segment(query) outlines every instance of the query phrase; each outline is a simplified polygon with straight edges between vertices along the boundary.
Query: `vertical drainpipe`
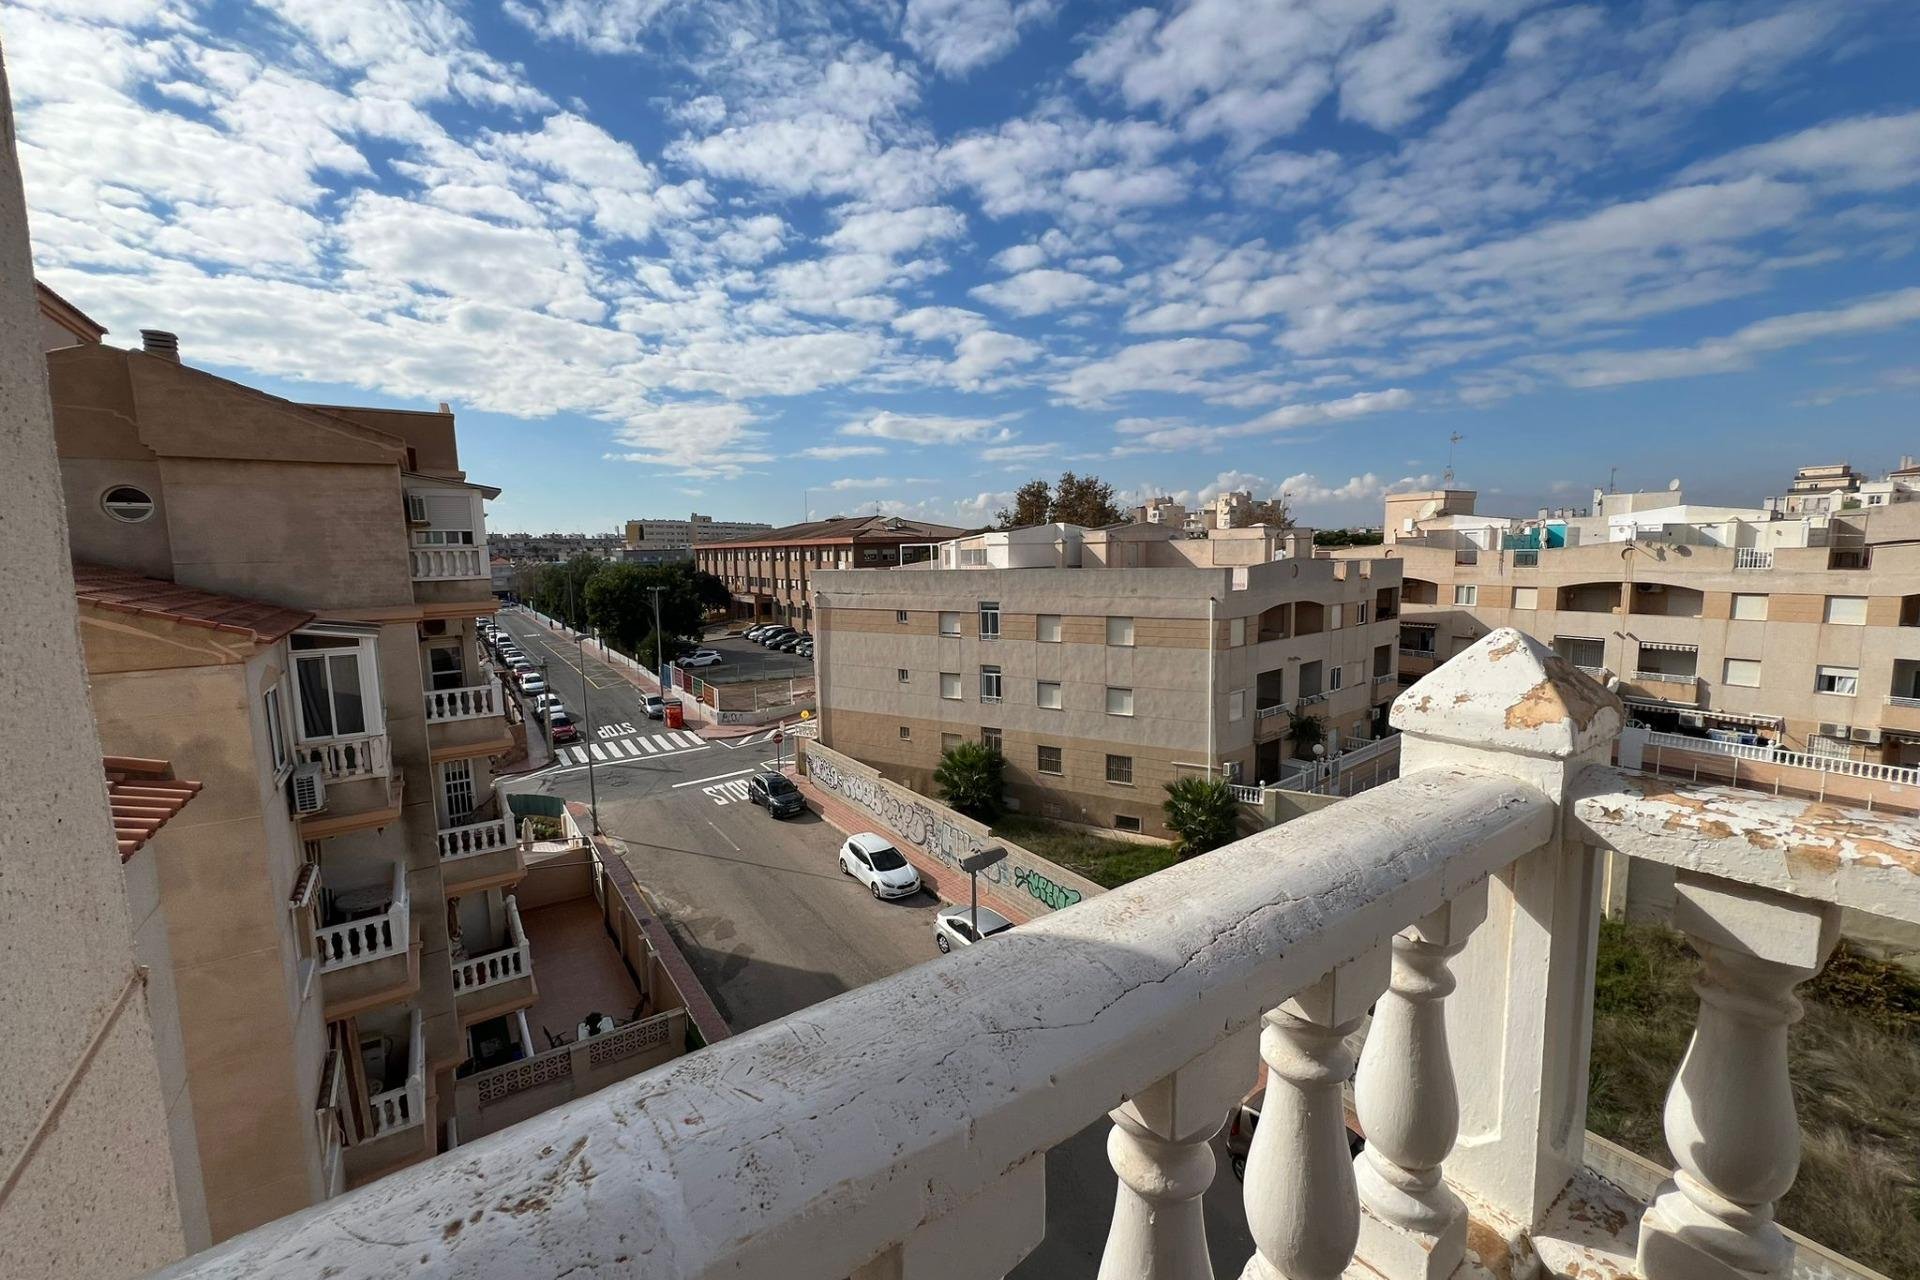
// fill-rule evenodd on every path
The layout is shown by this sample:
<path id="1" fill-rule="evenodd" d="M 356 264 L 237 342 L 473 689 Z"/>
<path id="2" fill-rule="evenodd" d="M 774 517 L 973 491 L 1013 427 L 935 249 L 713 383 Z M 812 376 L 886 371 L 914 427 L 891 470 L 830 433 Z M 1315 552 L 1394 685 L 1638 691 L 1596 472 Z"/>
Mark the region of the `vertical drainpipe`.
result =
<path id="1" fill-rule="evenodd" d="M 1216 776 L 1217 741 L 1215 731 L 1217 692 L 1216 666 L 1217 640 L 1215 614 L 1217 598 L 1210 594 L 1208 601 L 1207 664 L 1208 670 L 1207 717 L 1207 764 L 1209 781 Z"/>

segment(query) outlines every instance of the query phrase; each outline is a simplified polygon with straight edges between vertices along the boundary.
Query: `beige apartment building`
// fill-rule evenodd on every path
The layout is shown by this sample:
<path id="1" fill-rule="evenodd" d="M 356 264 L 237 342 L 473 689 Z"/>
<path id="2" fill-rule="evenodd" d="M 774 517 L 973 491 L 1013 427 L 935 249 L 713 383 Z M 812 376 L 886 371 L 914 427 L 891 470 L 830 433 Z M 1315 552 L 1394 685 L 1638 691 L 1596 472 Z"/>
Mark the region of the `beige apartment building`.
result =
<path id="1" fill-rule="evenodd" d="M 142 351 L 81 340 L 46 353 L 81 628 L 103 750 L 201 784 L 191 803 L 125 864 L 137 954 L 155 976 L 155 1027 L 183 1223 L 190 1248 L 219 1240 L 436 1153 L 457 1068 L 536 1051 L 523 1016 L 538 991 L 513 892 L 525 862 L 491 778 L 492 759 L 513 747 L 503 688 L 480 663 L 474 619 L 493 610 L 482 503 L 498 491 L 468 481 L 459 465 L 453 414 L 294 404 L 182 364 L 172 335 L 148 331 Z"/>
<path id="2" fill-rule="evenodd" d="M 805 630 L 813 628 L 812 576 L 823 569 L 888 568 L 927 551 L 930 544 L 959 536 L 966 530 L 893 516 L 835 517 L 697 545 L 694 549 L 695 566 L 722 579 L 734 599 L 734 618 L 781 623 Z"/>
<path id="3" fill-rule="evenodd" d="M 1405 611 L 1401 620 L 1399 670 L 1410 683 L 1496 627 L 1512 626 L 1537 637 L 1591 674 L 1613 680 L 1634 717 L 1651 729 L 1895 765 L 1920 764 L 1920 503 L 1902 501 L 1840 514 L 1787 515 L 1771 508 L 1704 508 L 1678 502 L 1679 492 L 1598 495 L 1592 511 L 1524 521 L 1476 515 L 1470 490 L 1394 496 L 1387 501 L 1387 547 L 1342 555 L 1386 554 L 1403 565 Z"/>
<path id="4" fill-rule="evenodd" d="M 1208 540 L 1189 540 L 1162 526 L 1132 525 L 1099 530 L 1052 524 L 943 542 L 932 561 L 885 573 L 832 569 L 813 574 L 821 741 L 926 794 L 943 751 L 972 738 L 997 746 L 1005 758 L 1009 798 L 1026 812 L 1106 829 L 1163 836 L 1163 783 L 1213 770 L 1242 782 L 1277 781 L 1290 771 L 1289 710 L 1321 719 L 1333 746 L 1380 733 L 1386 705 L 1397 691 L 1399 562 L 1313 559 L 1310 530 L 1219 530 Z"/>

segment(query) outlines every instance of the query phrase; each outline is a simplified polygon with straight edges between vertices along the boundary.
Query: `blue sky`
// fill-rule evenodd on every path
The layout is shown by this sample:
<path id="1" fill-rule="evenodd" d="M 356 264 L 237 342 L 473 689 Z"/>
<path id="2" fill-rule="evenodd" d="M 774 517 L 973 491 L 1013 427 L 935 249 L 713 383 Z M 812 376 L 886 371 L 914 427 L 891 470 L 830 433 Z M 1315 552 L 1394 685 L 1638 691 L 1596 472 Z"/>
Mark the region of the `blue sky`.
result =
<path id="1" fill-rule="evenodd" d="M 1092 470 L 1126 493 L 1282 492 L 1314 524 L 1376 520 L 1383 491 L 1435 482 L 1458 431 L 1457 477 L 1502 511 L 1573 502 L 1616 468 L 1623 487 L 1682 479 L 1695 499 L 1746 502 L 1780 489 L 1796 464 L 1844 458 L 1877 469 L 1920 447 L 1920 15 L 1905 2 L 1558 4 L 1511 0 L 1195 0 L 1162 8 L 1020 0 L 5 0 L 0 12 L 42 276 L 130 343 L 141 326 L 177 329 L 186 359 L 291 396 L 458 408 L 468 472 L 503 488 L 491 527 L 604 530 L 629 517 L 700 512 L 778 522 L 873 507 L 964 523 L 985 520 L 1025 478 Z"/>

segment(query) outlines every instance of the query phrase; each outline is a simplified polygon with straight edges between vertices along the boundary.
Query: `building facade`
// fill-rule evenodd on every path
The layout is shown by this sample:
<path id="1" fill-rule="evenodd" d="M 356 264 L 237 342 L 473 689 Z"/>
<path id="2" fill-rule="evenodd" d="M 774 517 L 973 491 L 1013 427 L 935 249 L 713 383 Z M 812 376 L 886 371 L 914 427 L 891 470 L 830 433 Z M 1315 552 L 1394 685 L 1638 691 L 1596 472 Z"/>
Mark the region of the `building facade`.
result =
<path id="1" fill-rule="evenodd" d="M 1024 812 L 1108 829 L 1164 836 L 1163 783 L 1212 770 L 1244 782 L 1277 781 L 1290 772 L 1292 711 L 1321 720 L 1332 746 L 1377 735 L 1396 685 L 1399 567 L 1393 560 L 1339 562 L 1310 557 L 1311 531 L 1229 531 L 1198 542 L 1150 525 L 1103 530 L 1048 526 L 971 536 L 941 545 L 934 562 L 883 573 L 832 569 L 814 574 L 820 740 L 919 791 L 933 793 L 932 774 L 945 750 L 969 738 L 995 745 L 1005 758 L 1009 798 Z"/>
<path id="2" fill-rule="evenodd" d="M 675 549 L 691 548 L 694 544 L 747 536 L 771 530 L 773 526 L 764 522 L 732 521 L 717 521 L 711 516 L 693 512 L 687 520 L 661 519 L 628 520 L 625 526 L 625 546 L 630 549 L 654 548 Z"/>
<path id="3" fill-rule="evenodd" d="M 1658 730 L 1898 765 L 1920 764 L 1920 504 L 1898 503 L 1835 515 L 1810 513 L 1790 518 L 1771 510 L 1629 504 L 1604 494 L 1593 515 L 1564 520 L 1506 520 L 1472 515 L 1470 492 L 1389 498 L 1387 554 L 1403 563 L 1405 605 L 1400 634 L 1400 671 L 1412 682 L 1501 625 L 1526 631 L 1590 673 L 1613 679 L 1635 718 Z M 1438 507 L 1432 515 L 1406 515 L 1407 508 Z"/>
<path id="4" fill-rule="evenodd" d="M 168 970 L 174 1034 L 161 1051 L 163 1077 L 185 1082 L 170 1100 L 174 1167 L 190 1232 L 216 1241 L 436 1153 L 455 1069 L 532 1044 L 518 1013 L 534 1000 L 532 966 L 511 893 L 525 866 L 491 775 L 492 760 L 514 747 L 503 689 L 480 661 L 473 623 L 493 608 L 482 502 L 498 492 L 467 480 L 459 465 L 453 414 L 294 404 L 182 364 L 171 335 L 148 332 L 142 351 L 83 342 L 47 352 L 46 360 L 94 714 L 109 755 L 163 761 L 204 788 L 127 874 L 151 968 Z"/>
<path id="5" fill-rule="evenodd" d="M 698 545 L 693 553 L 697 568 L 721 578 L 732 596 L 734 618 L 778 622 L 808 630 L 813 624 L 812 576 L 823 569 L 888 568 L 931 553 L 931 545 L 961 535 L 965 530 L 892 516 L 837 517 L 788 526 L 748 536 Z"/>

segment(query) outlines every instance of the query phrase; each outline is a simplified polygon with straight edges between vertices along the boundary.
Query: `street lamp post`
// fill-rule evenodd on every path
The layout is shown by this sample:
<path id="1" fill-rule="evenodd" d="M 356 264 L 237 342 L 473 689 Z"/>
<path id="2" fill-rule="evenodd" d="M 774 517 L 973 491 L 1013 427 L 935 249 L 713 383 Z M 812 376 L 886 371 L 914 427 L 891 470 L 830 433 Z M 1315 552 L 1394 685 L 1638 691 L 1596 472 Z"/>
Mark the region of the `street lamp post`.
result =
<path id="1" fill-rule="evenodd" d="M 590 703 L 590 684 L 584 668 L 584 632 L 576 628 L 576 669 L 582 683 L 582 709 L 587 741 L 586 760 L 590 798 L 590 812 L 594 836 L 600 835 L 597 810 L 597 786 L 594 768 L 593 746 L 592 741 L 594 736 Z M 573 577 L 568 575 L 569 612 L 577 618 Z"/>
<path id="2" fill-rule="evenodd" d="M 1005 845 L 995 844 L 978 850 L 961 861 L 960 867 L 969 874 L 970 888 L 970 924 L 973 935 L 973 941 L 977 943 L 981 939 L 978 925 L 977 873 L 992 866 L 1008 857 Z"/>

